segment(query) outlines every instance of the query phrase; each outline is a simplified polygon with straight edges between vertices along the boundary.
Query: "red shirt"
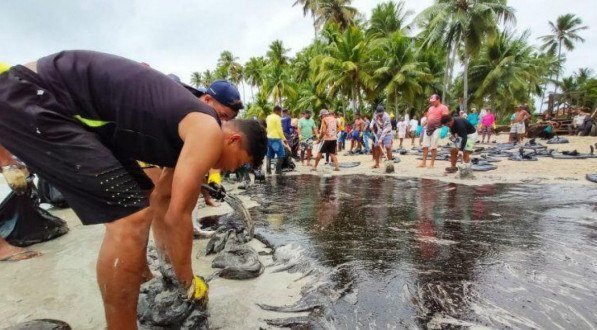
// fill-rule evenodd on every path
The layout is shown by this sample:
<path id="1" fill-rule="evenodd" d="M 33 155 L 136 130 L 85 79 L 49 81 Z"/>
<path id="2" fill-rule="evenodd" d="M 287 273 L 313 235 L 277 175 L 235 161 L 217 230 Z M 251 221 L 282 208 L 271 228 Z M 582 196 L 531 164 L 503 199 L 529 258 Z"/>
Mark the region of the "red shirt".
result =
<path id="1" fill-rule="evenodd" d="M 438 128 L 441 124 L 441 117 L 444 115 L 448 115 L 449 111 L 448 107 L 442 104 L 441 104 L 437 106 L 431 106 L 428 110 L 427 115 L 428 121 L 427 126 L 427 130 L 430 130 Z"/>

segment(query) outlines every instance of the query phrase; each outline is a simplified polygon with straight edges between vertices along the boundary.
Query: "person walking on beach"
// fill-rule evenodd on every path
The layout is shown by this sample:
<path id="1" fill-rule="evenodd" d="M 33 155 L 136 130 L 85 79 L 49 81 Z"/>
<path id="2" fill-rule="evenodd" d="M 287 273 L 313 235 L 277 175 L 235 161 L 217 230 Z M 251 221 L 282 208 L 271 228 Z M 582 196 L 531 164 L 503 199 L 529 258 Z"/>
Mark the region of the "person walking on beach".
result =
<path id="1" fill-rule="evenodd" d="M 425 167 L 429 149 L 431 149 L 431 160 L 428 168 L 433 168 L 436 156 L 437 156 L 437 149 L 440 136 L 441 116 L 450 114 L 449 113 L 448 107 L 442 104 L 439 95 L 434 94 L 430 97 L 429 101 L 431 105 L 427 112 L 427 123 L 424 136 L 423 137 L 423 151 L 422 160 L 418 167 Z"/>
<path id="2" fill-rule="evenodd" d="M 310 163 L 311 159 L 314 140 L 317 134 L 317 129 L 316 125 L 314 121 L 311 117 L 311 112 L 312 111 L 308 110 L 303 113 L 303 117 L 299 120 L 298 125 L 299 134 L 300 140 L 300 147 L 301 149 L 300 154 L 301 164 L 303 164 L 306 157 L 306 165 L 311 167 Z"/>
<path id="3" fill-rule="evenodd" d="M 372 168 L 379 168 L 380 164 L 380 160 L 383 152 L 382 148 L 386 149 L 387 160 L 393 160 L 392 153 L 393 136 L 390 115 L 386 112 L 384 106 L 378 105 L 376 109 L 375 114 L 371 122 L 370 127 L 374 135 L 373 152 L 374 164 Z"/>
<path id="4" fill-rule="evenodd" d="M 408 126 L 409 128 L 409 122 L 402 118 L 400 118 L 397 122 L 396 124 L 396 128 L 399 141 L 399 148 L 402 149 L 403 145 L 403 141 L 407 136 Z"/>
<path id="5" fill-rule="evenodd" d="M 485 143 L 485 138 L 487 135 L 487 143 L 490 143 L 491 136 L 493 132 L 493 127 L 495 123 L 495 117 L 491 111 L 493 110 L 489 107 L 488 107 L 484 110 L 484 114 L 483 116 L 480 120 L 481 127 L 480 131 L 482 136 L 481 143 Z"/>
<path id="6" fill-rule="evenodd" d="M 474 150 L 475 143 L 477 139 L 477 135 L 476 128 L 467 119 L 459 117 L 455 118 L 449 115 L 443 115 L 441 119 L 441 124 L 448 126 L 452 135 L 455 144 L 451 150 L 450 158 L 451 166 L 445 169 L 447 173 L 455 173 L 458 169 L 456 166 L 458 155 L 461 151 L 463 154 L 463 163 L 466 165 L 470 164 L 470 156 Z"/>
<path id="7" fill-rule="evenodd" d="M 275 173 L 279 175 L 282 174 L 283 161 L 286 154 L 285 149 L 291 150 L 287 144 L 285 136 L 283 131 L 281 114 L 283 109 L 277 105 L 274 108 L 272 113 L 266 117 L 267 143 L 266 168 L 266 173 L 271 175 L 271 160 L 276 157 Z"/>
<path id="8" fill-rule="evenodd" d="M 338 126 L 337 122 L 334 117 L 327 109 L 323 109 L 320 111 L 321 123 L 321 127 L 319 137 L 317 143 L 322 143 L 320 147 L 317 155 L 315 161 L 312 171 L 316 171 L 319 162 L 323 156 L 324 153 L 329 154 L 333 163 L 334 167 L 334 171 L 339 171 L 339 167 L 338 160 L 336 155 L 337 151 L 337 136 Z"/>
<path id="9" fill-rule="evenodd" d="M 528 107 L 525 105 L 519 105 L 516 110 L 513 116 L 514 116 L 511 127 L 510 133 L 512 134 L 513 138 L 517 143 L 522 144 L 526 133 L 526 127 L 525 122 L 529 120 L 531 116 L 528 111 Z"/>
<path id="10" fill-rule="evenodd" d="M 163 74 L 140 63 L 113 55 L 89 51 L 63 51 L 22 66 L 16 66 L 0 75 L 0 144 L 58 189 L 84 225 L 104 224 L 106 229 L 97 262 L 97 280 L 104 304 L 108 329 L 135 329 L 137 325 L 137 303 L 141 281 L 150 276 L 146 255 L 150 227 L 159 252 L 173 267 L 181 292 L 188 292 L 188 300 L 206 304 L 208 287 L 200 277 L 193 275 L 191 253 L 193 234 L 192 213 L 201 190 L 201 184 L 210 167 L 232 171 L 248 162 L 258 168 L 266 151 L 266 132 L 258 122 L 246 120 L 220 121 L 233 119 L 243 106 L 236 86 L 226 82 L 217 85 L 206 103 Z M 144 175 L 136 160 L 153 164 L 164 168 L 156 186 Z M 12 156 L 0 155 L 2 163 L 9 162 Z"/>
<path id="11" fill-rule="evenodd" d="M 418 126 L 419 124 L 417 119 L 416 116 L 412 116 L 414 117 L 409 121 L 408 131 L 408 135 L 410 139 L 411 137 L 411 147 L 415 147 L 415 140 L 417 136 L 417 132 Z"/>

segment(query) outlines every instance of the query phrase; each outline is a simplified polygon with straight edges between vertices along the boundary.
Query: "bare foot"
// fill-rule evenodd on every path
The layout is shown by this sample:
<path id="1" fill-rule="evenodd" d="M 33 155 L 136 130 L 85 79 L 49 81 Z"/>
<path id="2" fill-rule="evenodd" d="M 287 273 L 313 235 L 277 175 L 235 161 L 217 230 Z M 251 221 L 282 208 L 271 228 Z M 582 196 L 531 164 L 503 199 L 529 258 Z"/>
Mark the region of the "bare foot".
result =
<path id="1" fill-rule="evenodd" d="M 0 255 L 0 261 L 19 261 L 34 258 L 42 255 L 40 252 L 28 250 L 18 247 L 14 246 L 10 246 L 2 251 Z"/>
<path id="2" fill-rule="evenodd" d="M 379 165 L 373 165 L 372 168 L 373 169 L 379 168 Z"/>
<path id="3" fill-rule="evenodd" d="M 427 168 L 431 169 L 434 168 L 434 167 L 435 166 L 430 164 Z"/>
<path id="4" fill-rule="evenodd" d="M 318 170 L 314 167 L 310 169 L 312 170 L 310 171 L 316 171 Z"/>
<path id="5" fill-rule="evenodd" d="M 339 171 L 341 170 L 337 167 L 332 171 Z"/>
<path id="6" fill-rule="evenodd" d="M 425 168 L 426 166 L 426 164 L 425 163 L 421 163 L 416 167 L 421 168 Z"/>

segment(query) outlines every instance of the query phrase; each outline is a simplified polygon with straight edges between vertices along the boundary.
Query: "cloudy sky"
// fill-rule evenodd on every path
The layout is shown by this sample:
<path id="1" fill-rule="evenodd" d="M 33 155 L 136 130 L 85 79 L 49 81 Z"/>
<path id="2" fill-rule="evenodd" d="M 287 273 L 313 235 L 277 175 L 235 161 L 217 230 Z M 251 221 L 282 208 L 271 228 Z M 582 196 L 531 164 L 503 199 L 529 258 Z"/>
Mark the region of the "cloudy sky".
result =
<path id="1" fill-rule="evenodd" d="M 229 50 L 244 63 L 251 56 L 264 55 L 269 44 L 276 39 L 281 39 L 293 54 L 312 41 L 313 35 L 312 20 L 308 17 L 303 17 L 300 7 L 292 7 L 294 0 L 178 0 L 174 1 L 156 0 L 2 0 L 0 6 L 2 17 L 0 21 L 0 61 L 16 64 L 26 62 L 65 49 L 89 49 L 112 53 L 148 63 L 153 67 L 166 73 L 175 73 L 188 82 L 191 72 L 214 68 L 221 50 Z M 580 67 L 589 67 L 597 70 L 597 24 L 596 0 L 510 0 L 510 5 L 516 9 L 518 30 L 531 29 L 532 42 L 539 43 L 535 38 L 548 33 L 548 21 L 568 12 L 578 15 L 590 29 L 581 33 L 587 42 L 578 45 L 576 50 L 568 55 L 567 72 L 571 72 Z M 353 5 L 368 16 L 374 6 L 383 1 L 367 0 L 354 0 Z M 433 2 L 432 0 L 406 0 L 406 7 L 418 13 Z"/>

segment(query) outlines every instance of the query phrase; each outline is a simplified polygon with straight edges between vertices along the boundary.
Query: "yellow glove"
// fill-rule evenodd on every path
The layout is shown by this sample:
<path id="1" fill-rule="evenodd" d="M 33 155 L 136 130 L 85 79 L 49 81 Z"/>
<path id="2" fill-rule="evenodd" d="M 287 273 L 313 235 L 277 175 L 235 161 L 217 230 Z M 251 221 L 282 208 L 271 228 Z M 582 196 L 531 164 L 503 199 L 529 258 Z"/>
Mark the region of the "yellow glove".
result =
<path id="1" fill-rule="evenodd" d="M 194 275 L 193 281 L 191 285 L 187 291 L 187 297 L 189 300 L 193 300 L 203 307 L 207 306 L 208 300 L 208 285 L 201 276 Z"/>
<path id="2" fill-rule="evenodd" d="M 3 167 L 2 168 L 2 173 L 7 183 L 12 190 L 18 195 L 24 194 L 27 190 L 28 184 L 27 180 L 29 173 L 26 167 L 18 165 L 8 165 Z"/>
<path id="3" fill-rule="evenodd" d="M 208 184 L 213 183 L 215 183 L 219 185 L 221 185 L 222 179 L 222 175 L 221 177 L 220 171 L 213 171 L 213 170 L 209 173 L 207 182 Z"/>

